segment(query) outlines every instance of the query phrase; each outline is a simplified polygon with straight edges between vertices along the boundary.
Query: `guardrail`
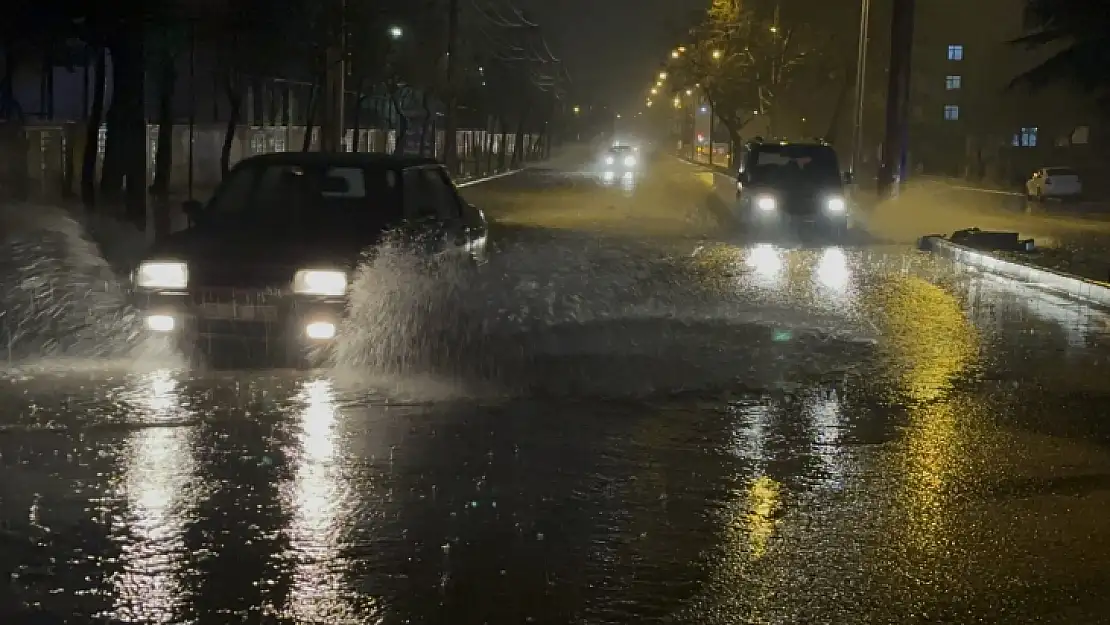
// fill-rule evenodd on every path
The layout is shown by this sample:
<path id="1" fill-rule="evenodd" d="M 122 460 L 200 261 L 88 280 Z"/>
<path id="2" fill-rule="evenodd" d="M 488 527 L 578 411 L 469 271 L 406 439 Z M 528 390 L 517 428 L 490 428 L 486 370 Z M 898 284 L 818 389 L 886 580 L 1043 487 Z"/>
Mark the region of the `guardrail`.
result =
<path id="1" fill-rule="evenodd" d="M 937 235 L 923 237 L 920 242 L 920 248 L 952 259 L 965 265 L 1008 278 L 1080 301 L 1110 308 L 1110 284 L 1078 277 L 1049 269 L 998 257 L 993 254 L 955 243 Z"/>

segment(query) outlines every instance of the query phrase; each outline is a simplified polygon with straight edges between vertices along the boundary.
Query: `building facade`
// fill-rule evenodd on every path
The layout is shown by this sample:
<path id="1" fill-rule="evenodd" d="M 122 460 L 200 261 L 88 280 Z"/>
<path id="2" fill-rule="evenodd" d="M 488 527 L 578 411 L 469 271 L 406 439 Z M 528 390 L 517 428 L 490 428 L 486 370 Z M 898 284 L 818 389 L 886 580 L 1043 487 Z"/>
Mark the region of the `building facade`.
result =
<path id="1" fill-rule="evenodd" d="M 1051 54 L 1051 50 L 1030 50 L 1012 42 L 1026 31 L 1024 0 L 930 0 L 917 3 L 911 86 L 911 167 L 918 173 L 957 176 L 986 183 L 1010 186 L 1020 183 L 1037 167 L 1063 165 L 1089 169 L 1103 164 L 1098 148 L 1098 113 L 1091 98 L 1062 85 L 1035 91 L 1011 84 L 1014 78 Z"/>

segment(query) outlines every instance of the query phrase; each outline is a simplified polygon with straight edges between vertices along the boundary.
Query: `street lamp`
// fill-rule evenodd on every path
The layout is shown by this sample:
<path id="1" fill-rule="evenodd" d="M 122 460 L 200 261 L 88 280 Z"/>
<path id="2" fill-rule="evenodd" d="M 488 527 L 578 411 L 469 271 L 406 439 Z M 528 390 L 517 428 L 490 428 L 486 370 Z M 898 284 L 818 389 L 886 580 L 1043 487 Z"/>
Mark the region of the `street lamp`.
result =
<path id="1" fill-rule="evenodd" d="M 652 95 L 656 95 L 658 92 L 658 88 L 653 88 L 649 91 Z"/>
<path id="2" fill-rule="evenodd" d="M 389 28 L 389 34 L 390 38 L 396 40 L 402 38 L 404 34 L 402 27 L 395 25 Z"/>

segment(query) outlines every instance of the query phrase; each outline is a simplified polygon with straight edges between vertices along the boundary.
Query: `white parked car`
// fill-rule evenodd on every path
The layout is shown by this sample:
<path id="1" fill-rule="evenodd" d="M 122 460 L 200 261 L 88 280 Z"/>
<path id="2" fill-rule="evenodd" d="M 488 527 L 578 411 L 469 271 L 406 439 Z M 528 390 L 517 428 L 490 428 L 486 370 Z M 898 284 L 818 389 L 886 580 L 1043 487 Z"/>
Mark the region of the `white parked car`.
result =
<path id="1" fill-rule="evenodd" d="M 1067 167 L 1047 167 L 1036 170 L 1026 183 L 1026 194 L 1028 198 L 1040 200 L 1051 198 L 1078 198 L 1082 193 L 1082 183 L 1078 174 L 1074 169 Z"/>

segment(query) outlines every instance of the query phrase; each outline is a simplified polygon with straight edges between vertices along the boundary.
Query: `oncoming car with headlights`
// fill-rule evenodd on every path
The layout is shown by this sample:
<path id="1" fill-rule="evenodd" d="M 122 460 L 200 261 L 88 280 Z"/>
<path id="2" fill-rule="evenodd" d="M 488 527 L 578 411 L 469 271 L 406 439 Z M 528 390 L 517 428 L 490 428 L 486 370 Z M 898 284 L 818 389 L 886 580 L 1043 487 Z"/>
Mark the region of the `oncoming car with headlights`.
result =
<path id="1" fill-rule="evenodd" d="M 353 272 L 362 255 L 391 234 L 396 241 L 434 259 L 471 264 L 483 259 L 487 229 L 484 214 L 461 199 L 445 168 L 430 159 L 359 153 L 277 153 L 245 159 L 230 171 L 208 203 L 186 202 L 189 227 L 166 238 L 133 271 L 133 293 L 149 333 L 172 339 L 185 349 L 207 342 L 222 340 L 281 348 L 286 355 L 303 355 L 310 346 L 333 341 L 345 312 Z"/>
<path id="2" fill-rule="evenodd" d="M 603 171 L 610 172 L 627 172 L 634 171 L 638 168 L 639 162 L 639 151 L 631 145 L 614 145 L 604 152 L 601 158 L 601 167 Z"/>
<path id="3" fill-rule="evenodd" d="M 737 180 L 737 201 L 741 219 L 748 225 L 758 229 L 778 227 L 814 227 L 835 235 L 841 235 L 847 230 L 849 219 L 848 202 L 843 188 L 848 176 L 842 177 L 837 156 L 833 148 L 825 143 L 757 142 L 747 144 Z"/>

